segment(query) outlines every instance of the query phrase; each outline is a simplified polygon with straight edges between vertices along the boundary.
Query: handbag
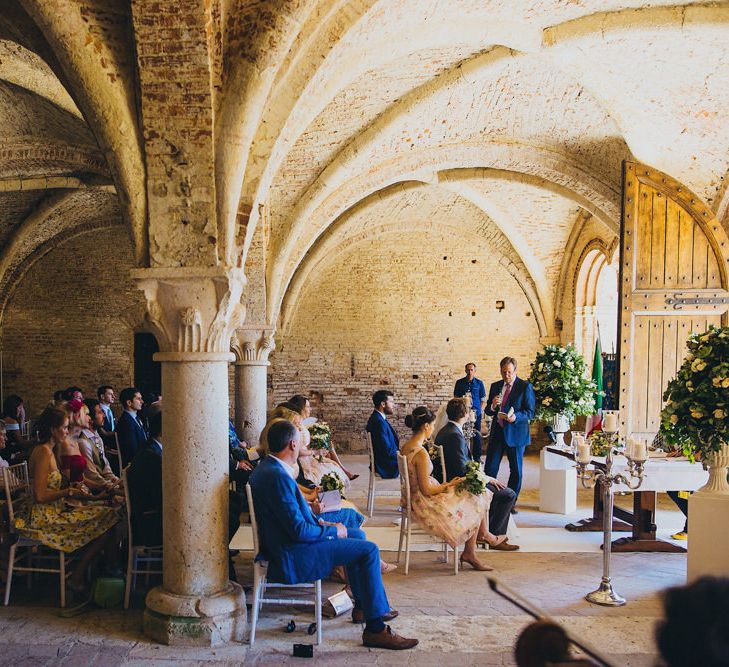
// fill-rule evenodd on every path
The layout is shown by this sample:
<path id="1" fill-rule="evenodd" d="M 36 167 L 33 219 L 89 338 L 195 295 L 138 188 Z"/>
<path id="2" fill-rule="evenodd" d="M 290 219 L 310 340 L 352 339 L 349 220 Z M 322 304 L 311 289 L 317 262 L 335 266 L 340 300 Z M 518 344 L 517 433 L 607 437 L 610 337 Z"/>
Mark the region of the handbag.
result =
<path id="1" fill-rule="evenodd" d="M 100 577 L 96 579 L 94 586 L 93 601 L 96 606 L 103 608 L 119 607 L 123 602 L 125 587 L 124 579 L 113 577 Z"/>

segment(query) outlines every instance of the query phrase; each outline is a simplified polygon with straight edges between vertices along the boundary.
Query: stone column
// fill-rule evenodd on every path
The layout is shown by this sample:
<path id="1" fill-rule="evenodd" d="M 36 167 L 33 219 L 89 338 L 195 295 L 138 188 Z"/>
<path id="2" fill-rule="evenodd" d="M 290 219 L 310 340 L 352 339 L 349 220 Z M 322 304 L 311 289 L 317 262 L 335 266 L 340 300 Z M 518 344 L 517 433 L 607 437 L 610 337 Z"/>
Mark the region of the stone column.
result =
<path id="1" fill-rule="evenodd" d="M 236 427 L 242 438 L 252 447 L 259 444 L 259 436 L 266 422 L 267 408 L 267 370 L 269 365 L 268 356 L 275 347 L 272 329 L 264 327 L 249 327 L 236 329 L 232 347 L 236 356 L 235 366 L 236 402 Z"/>
<path id="2" fill-rule="evenodd" d="M 154 358 L 162 363 L 163 431 L 163 584 L 147 594 L 144 627 L 146 635 L 164 644 L 212 646 L 243 638 L 246 624 L 245 598 L 241 587 L 228 580 L 228 366 L 233 357 L 230 348 L 231 333 L 246 313 L 240 302 L 245 280 L 241 271 L 218 268 L 171 269 L 140 269 L 133 274 L 145 295 L 147 304 L 146 321 L 158 339 L 160 351 Z"/>

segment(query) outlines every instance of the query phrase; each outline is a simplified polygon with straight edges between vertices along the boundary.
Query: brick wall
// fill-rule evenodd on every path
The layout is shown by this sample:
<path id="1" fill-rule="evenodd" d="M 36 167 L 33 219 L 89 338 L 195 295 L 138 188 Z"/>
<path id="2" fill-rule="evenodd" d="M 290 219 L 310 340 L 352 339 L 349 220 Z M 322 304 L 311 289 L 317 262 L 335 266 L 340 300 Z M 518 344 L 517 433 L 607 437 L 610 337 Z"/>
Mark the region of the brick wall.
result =
<path id="1" fill-rule="evenodd" d="M 395 424 L 402 436 L 408 434 L 402 420 L 410 409 L 424 403 L 435 409 L 452 395 L 453 385 L 468 360 L 477 362 L 479 376 L 487 383 L 498 378 L 498 361 L 508 353 L 519 359 L 523 376 L 528 375 L 528 365 L 539 347 L 536 322 L 528 302 L 512 277 L 483 251 L 471 251 L 458 239 L 411 234 L 387 237 L 387 245 L 377 241 L 364 242 L 339 255 L 311 279 L 285 333 L 277 335 L 277 349 L 271 360 L 272 401 L 278 402 L 297 392 L 311 395 L 315 414 L 331 423 L 337 445 L 344 450 L 361 451 L 364 447 L 362 431 L 372 409 L 371 394 L 380 387 L 394 391 L 397 405 Z M 504 299 L 506 307 L 500 314 L 495 307 L 495 300 Z"/>

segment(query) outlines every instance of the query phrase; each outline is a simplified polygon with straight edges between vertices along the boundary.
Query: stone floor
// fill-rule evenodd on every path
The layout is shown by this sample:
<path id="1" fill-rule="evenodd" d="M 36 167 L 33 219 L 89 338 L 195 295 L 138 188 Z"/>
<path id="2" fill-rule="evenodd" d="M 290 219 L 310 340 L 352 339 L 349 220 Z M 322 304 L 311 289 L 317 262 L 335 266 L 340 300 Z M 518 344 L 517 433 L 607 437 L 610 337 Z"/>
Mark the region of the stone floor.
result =
<path id="1" fill-rule="evenodd" d="M 305 633 L 311 614 L 301 609 L 263 607 L 254 651 L 242 643 L 215 649 L 185 649 L 160 646 L 147 641 L 141 634 L 143 591 L 138 591 L 132 611 L 94 610 L 69 620 L 58 616 L 56 583 L 39 581 L 29 593 L 21 580 L 16 580 L 10 607 L 0 609 L 0 665 L 131 665 L 302 664 L 438 665 L 513 665 L 512 648 L 516 637 L 531 618 L 488 588 L 485 574 L 465 570 L 453 577 L 452 567 L 437 561 L 437 552 L 413 552 L 409 577 L 399 570 L 384 578 L 391 605 L 402 613 L 392 624 L 399 633 L 420 638 L 420 646 L 409 652 L 392 652 L 364 649 L 360 642 L 360 628 L 341 618 L 325 621 L 323 646 L 316 648 L 313 663 L 291 657 L 292 643 L 310 643 L 312 638 Z M 565 625 L 572 632 L 609 655 L 616 666 L 634 667 L 654 665 L 656 660 L 652 637 L 655 621 L 661 614 L 659 595 L 663 588 L 685 582 L 686 558 L 684 554 L 617 554 L 611 559 L 615 589 L 628 598 L 628 604 L 620 608 L 602 608 L 587 603 L 582 596 L 598 585 L 603 561 L 599 553 L 488 553 L 483 556 L 500 580 Z M 535 512 L 538 459 L 530 457 L 527 464 L 526 487 L 518 518 L 520 526 L 533 525 L 561 527 L 566 517 Z M 370 525 L 388 525 L 396 517 L 394 492 L 384 491 Z M 251 554 L 242 554 L 235 560 L 239 581 L 249 586 Z M 676 530 L 682 517 L 663 502 L 661 516 Z M 366 491 L 365 474 L 354 485 L 349 496 L 360 504 Z M 591 501 L 590 493 L 579 492 L 579 516 L 587 516 Z M 292 634 L 283 633 L 285 624 L 294 617 L 298 629 Z M 363 457 L 351 457 L 352 468 L 364 471 Z M 328 582 L 324 594 L 330 594 L 342 587 Z M 386 560 L 394 560 L 394 554 L 384 553 Z"/>

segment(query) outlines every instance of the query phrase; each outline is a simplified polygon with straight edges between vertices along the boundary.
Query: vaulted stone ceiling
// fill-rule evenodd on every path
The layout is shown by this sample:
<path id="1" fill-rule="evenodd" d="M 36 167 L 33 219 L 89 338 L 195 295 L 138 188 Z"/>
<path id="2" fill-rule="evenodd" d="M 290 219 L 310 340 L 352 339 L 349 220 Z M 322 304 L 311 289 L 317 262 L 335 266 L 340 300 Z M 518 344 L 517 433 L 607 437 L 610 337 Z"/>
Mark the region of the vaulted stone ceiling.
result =
<path id="1" fill-rule="evenodd" d="M 729 2 L 610 0 L 277 0 L 219 0 L 208 3 L 180 0 L 179 12 L 199 13 L 206 20 L 187 23 L 189 31 L 206 24 L 209 60 L 199 72 L 209 83 L 214 113 L 214 155 L 219 261 L 242 263 L 250 275 L 261 270 L 265 258 L 266 317 L 273 322 L 324 251 L 335 254 L 350 237 L 411 224 L 423 210 L 438 222 L 439 212 L 462 207 L 459 229 L 470 234 L 486 225 L 505 238 L 504 257 L 522 272 L 549 333 L 554 333 L 570 254 L 591 241 L 580 233 L 600 234 L 607 244 L 619 229 L 621 160 L 634 157 L 672 175 L 706 200 L 729 229 L 729 122 Z M 0 11 L 0 271 L 21 269 L 57 235 L 109 222 L 110 198 L 118 197 L 114 215 L 128 225 L 139 264 L 150 265 L 144 150 L 156 138 L 143 121 L 145 106 L 140 81 L 154 94 L 154 71 L 175 74 L 175 42 L 191 36 L 163 25 L 156 34 L 149 7 L 138 25 L 142 0 L 109 4 L 100 0 L 7 0 Z M 261 222 L 265 227 L 265 253 L 247 256 Z M 141 33 L 153 57 L 138 55 Z M 0 275 L 0 288 L 18 279 Z M 73 215 L 60 222 L 57 211 L 74 211 Z M 154 51 L 154 40 L 163 33 L 167 39 Z M 47 213 L 58 227 L 38 222 Z"/>

